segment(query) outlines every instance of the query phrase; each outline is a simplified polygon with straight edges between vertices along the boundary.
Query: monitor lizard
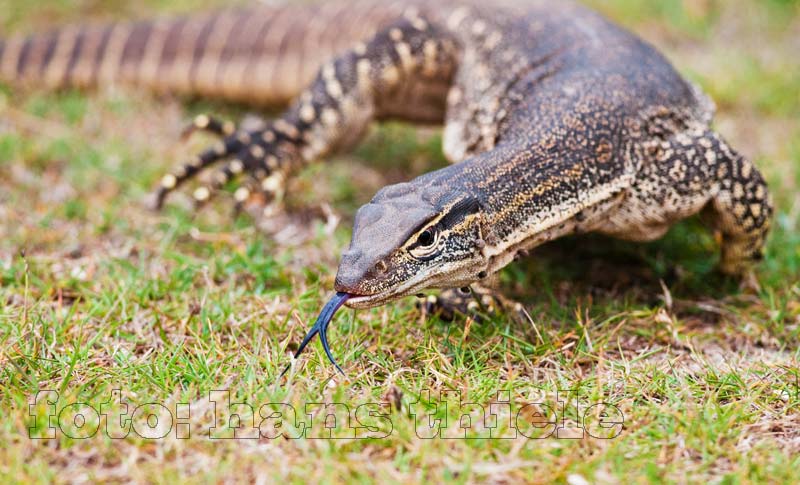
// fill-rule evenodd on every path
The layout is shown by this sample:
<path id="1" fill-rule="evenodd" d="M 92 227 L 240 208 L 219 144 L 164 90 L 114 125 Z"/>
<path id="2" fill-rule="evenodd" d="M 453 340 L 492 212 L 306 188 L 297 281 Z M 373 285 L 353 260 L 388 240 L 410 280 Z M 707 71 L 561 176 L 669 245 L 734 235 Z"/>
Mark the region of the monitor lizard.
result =
<path id="1" fill-rule="evenodd" d="M 591 10 L 573 2 L 357 1 L 311 5 L 234 9 L 172 18 L 68 27 L 48 33 L 13 36 L 0 43 L 0 77 L 17 82 L 32 81 L 55 87 L 122 83 L 145 86 L 158 91 L 219 97 L 259 105 L 289 104 L 284 113 L 255 131 L 201 115 L 192 126 L 218 134 L 221 141 L 163 177 L 157 196 L 159 207 L 168 194 L 206 169 L 221 163 L 210 185 L 196 188 L 194 198 L 204 203 L 232 178 L 245 180 L 234 196 L 241 203 L 259 192 L 271 191 L 296 168 L 354 146 L 372 121 L 390 119 L 444 124 L 443 150 L 452 165 L 383 189 L 356 213 L 351 243 L 342 255 L 335 281 L 336 295 L 301 347 L 317 332 L 323 333 L 334 312 L 342 303 L 354 308 L 373 307 L 432 288 L 448 289 L 436 303 L 445 308 L 464 304 L 456 289 L 476 285 L 540 243 L 572 233 L 594 231 L 633 241 L 659 239 L 673 223 L 702 210 L 721 237 L 720 271 L 742 276 L 761 256 L 773 211 L 767 187 L 759 171 L 711 128 L 714 104 L 650 45 Z"/>

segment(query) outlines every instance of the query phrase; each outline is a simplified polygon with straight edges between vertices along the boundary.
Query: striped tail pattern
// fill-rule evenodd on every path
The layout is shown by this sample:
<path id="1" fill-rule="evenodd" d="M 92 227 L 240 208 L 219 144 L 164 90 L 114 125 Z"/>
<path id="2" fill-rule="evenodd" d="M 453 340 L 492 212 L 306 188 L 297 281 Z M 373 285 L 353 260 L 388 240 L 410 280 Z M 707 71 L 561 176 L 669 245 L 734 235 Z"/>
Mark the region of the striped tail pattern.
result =
<path id="1" fill-rule="evenodd" d="M 0 40 L 0 80 L 16 83 L 23 82 L 52 87 L 90 87 L 115 83 L 146 87 L 159 92 L 202 95 L 262 105 L 286 104 L 310 82 L 322 63 L 356 42 L 367 38 L 397 13 L 392 5 L 365 1 L 275 7 L 261 6 L 133 22 L 65 27 L 47 33 L 19 34 Z"/>

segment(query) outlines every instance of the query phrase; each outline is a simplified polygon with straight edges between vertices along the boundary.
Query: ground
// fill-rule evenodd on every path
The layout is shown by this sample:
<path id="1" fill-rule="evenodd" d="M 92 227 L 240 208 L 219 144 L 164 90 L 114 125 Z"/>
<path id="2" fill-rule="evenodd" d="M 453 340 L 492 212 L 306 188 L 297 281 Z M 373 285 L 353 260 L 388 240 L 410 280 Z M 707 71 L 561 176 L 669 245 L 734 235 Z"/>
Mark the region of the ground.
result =
<path id="1" fill-rule="evenodd" d="M 296 482 L 378 481 L 533 482 L 792 482 L 800 466 L 800 226 L 800 2 L 789 0 L 640 0 L 589 0 L 591 4 L 656 44 L 686 76 L 698 82 L 718 103 L 717 129 L 763 170 L 774 194 L 777 210 L 765 260 L 756 271 L 758 287 L 726 281 L 712 271 L 718 254 L 714 237 L 696 221 L 683 222 L 660 241 L 639 245 L 592 236 L 552 242 L 501 275 L 507 291 L 524 302 L 530 318 L 523 323 L 502 315 L 448 322 L 420 315 L 413 298 L 368 311 L 341 311 L 331 329 L 331 343 L 348 377 L 337 375 L 316 342 L 283 381 L 278 375 L 331 292 L 338 256 L 348 242 L 353 212 L 382 186 L 443 165 L 439 131 L 393 124 L 377 129 L 357 152 L 310 168 L 295 182 L 286 202 L 293 215 L 288 228 L 260 230 L 223 198 L 195 216 L 186 196 L 173 198 L 162 214 L 147 209 L 148 196 L 163 171 L 210 142 L 202 136 L 180 143 L 179 131 L 194 114 L 211 110 L 234 120 L 249 112 L 245 107 L 157 97 L 136 91 L 58 92 L 0 86 L 0 443 L 0 478 L 22 482 L 110 480 L 213 482 L 258 480 Z M 315 422 L 309 434 L 324 433 L 317 402 L 346 404 L 353 424 L 360 404 L 390 402 L 388 407 L 363 407 L 388 414 L 368 439 L 356 439 L 341 411 L 331 439 L 210 440 L 207 431 L 214 419 L 213 398 L 223 423 L 223 397 L 209 392 L 228 389 L 232 402 L 292 404 L 300 418 Z M 552 412 L 573 425 L 578 416 L 597 414 L 603 402 L 607 429 L 587 419 L 588 430 L 614 438 L 558 439 L 421 439 L 423 413 L 437 404 L 443 391 L 461 391 L 463 402 L 474 402 L 472 435 L 479 435 L 480 407 L 487 413 L 509 400 L 520 433 L 546 435 Z M 0 0 L 0 32 L 30 30 L 88 18 L 104 19 L 193 9 L 193 2 L 64 0 L 46 3 Z M 132 432 L 122 440 L 103 428 L 90 439 L 79 434 L 96 426 L 94 409 L 116 397 L 119 388 L 140 434 L 169 422 L 155 402 L 169 408 L 176 424 L 166 438 L 146 439 Z M 42 390 L 57 391 L 57 438 L 43 440 L 49 411 Z M 438 418 L 457 416 L 452 398 L 448 409 L 437 407 Z"/>

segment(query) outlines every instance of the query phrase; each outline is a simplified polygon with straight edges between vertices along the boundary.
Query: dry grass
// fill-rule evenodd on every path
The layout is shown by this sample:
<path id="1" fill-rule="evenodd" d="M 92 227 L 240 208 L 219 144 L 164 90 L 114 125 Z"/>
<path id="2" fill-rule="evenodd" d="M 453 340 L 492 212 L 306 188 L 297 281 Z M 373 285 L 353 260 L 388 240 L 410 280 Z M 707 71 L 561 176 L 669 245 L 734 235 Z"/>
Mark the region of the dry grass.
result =
<path id="1" fill-rule="evenodd" d="M 718 129 L 763 169 L 775 193 L 778 212 L 767 259 L 758 271 L 760 290 L 743 290 L 714 276 L 715 242 L 694 220 L 676 227 L 663 241 L 641 246 L 595 237 L 571 238 L 542 247 L 529 261 L 502 273 L 507 290 L 523 300 L 532 319 L 525 325 L 504 317 L 448 323 L 422 317 L 409 300 L 371 311 L 341 313 L 330 338 L 349 378 L 337 376 L 316 344 L 292 371 L 288 384 L 275 379 L 331 290 L 338 255 L 347 242 L 353 210 L 382 185 L 440 166 L 439 135 L 392 124 L 377 131 L 357 153 L 308 170 L 295 183 L 290 203 L 307 218 L 281 221 L 281 234 L 264 235 L 245 216 L 231 217 L 230 204 L 222 200 L 197 215 L 179 196 L 162 215 L 146 210 L 147 195 L 164 168 L 198 150 L 208 139 L 179 144 L 179 131 L 192 114 L 211 109 L 233 118 L 245 113 L 234 107 L 154 98 L 146 94 L 109 90 L 89 94 L 0 88 L 0 388 L 0 475 L 12 481 L 308 481 L 605 482 L 792 482 L 800 465 L 800 370 L 797 350 L 800 339 L 800 72 L 800 5 L 789 0 L 690 0 L 663 2 L 617 0 L 590 2 L 652 41 L 719 102 Z M 461 391 L 464 400 L 488 407 L 504 390 L 516 408 L 539 401 L 557 409 L 556 392 L 579 388 L 582 410 L 596 402 L 614 403 L 625 416 L 624 430 L 615 439 L 420 439 L 406 406 L 444 391 Z M 347 429 L 333 429 L 334 439 L 209 440 L 204 434 L 214 419 L 209 392 L 229 388 L 233 401 L 292 404 L 318 433 L 323 415 L 308 403 L 345 403 L 353 410 L 362 403 L 399 402 L 403 409 L 390 411 L 391 436 L 357 441 Z M 112 439 L 102 432 L 90 439 L 31 440 L 28 402 L 43 388 L 61 392 L 57 410 L 73 402 L 105 403 L 118 388 L 131 407 L 153 402 L 191 406 L 191 439 L 161 438 Z M 106 17 L 189 7 L 92 2 L 39 4 L 0 0 L 0 26 L 23 30 L 91 15 Z M 342 222 L 334 228 L 321 208 L 325 202 Z M 436 416 L 454 416 L 453 402 Z M 33 412 L 43 417 L 48 410 L 41 404 Z M 571 403 L 566 418 L 576 417 Z"/>

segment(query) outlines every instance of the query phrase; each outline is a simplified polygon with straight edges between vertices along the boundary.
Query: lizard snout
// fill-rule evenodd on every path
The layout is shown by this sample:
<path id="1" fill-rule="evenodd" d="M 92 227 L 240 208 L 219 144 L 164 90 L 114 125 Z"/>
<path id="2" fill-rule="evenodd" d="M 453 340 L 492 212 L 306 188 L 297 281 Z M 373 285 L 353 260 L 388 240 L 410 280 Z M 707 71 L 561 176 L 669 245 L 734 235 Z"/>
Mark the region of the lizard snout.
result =
<path id="1" fill-rule="evenodd" d="M 344 292 L 352 294 L 362 294 L 363 290 L 360 288 L 366 275 L 368 267 L 365 263 L 363 251 L 351 249 L 342 254 L 342 256 L 335 280 L 335 290 L 338 292 Z"/>

